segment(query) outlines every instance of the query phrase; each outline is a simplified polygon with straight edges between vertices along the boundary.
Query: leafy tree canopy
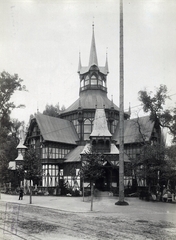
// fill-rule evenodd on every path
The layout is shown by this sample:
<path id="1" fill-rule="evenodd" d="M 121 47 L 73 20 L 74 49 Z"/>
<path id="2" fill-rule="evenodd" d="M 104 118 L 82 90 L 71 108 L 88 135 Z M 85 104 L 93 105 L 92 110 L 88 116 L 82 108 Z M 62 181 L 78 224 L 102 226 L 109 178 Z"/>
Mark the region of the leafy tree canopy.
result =
<path id="1" fill-rule="evenodd" d="M 26 86 L 22 85 L 23 80 L 19 78 L 17 74 L 11 75 L 8 73 L 4 71 L 1 73 L 0 74 L 0 105 L 1 123 L 1 128 L 2 126 L 10 128 L 11 127 L 9 123 L 10 123 L 10 114 L 13 109 L 21 107 L 25 105 L 21 105 L 17 106 L 12 102 L 10 101 L 12 96 L 13 95 L 15 91 L 19 91 L 26 90 Z"/>
<path id="2" fill-rule="evenodd" d="M 51 104 L 52 105 L 47 104 L 44 111 L 43 112 L 44 115 L 52 116 L 53 117 L 59 117 L 60 113 L 64 111 L 65 110 L 65 106 L 63 105 L 60 110 L 60 106 L 59 103 L 54 106 Z"/>
<path id="3" fill-rule="evenodd" d="M 80 170 L 80 176 L 86 179 L 90 180 L 91 183 L 94 183 L 98 178 L 102 177 L 104 173 L 103 166 L 103 162 L 104 157 L 103 154 L 98 153 L 96 152 L 92 152 L 91 150 L 83 155 L 82 156 L 82 166 Z"/>
<path id="4" fill-rule="evenodd" d="M 174 139 L 176 135 L 176 107 L 175 107 L 171 109 L 165 109 L 165 104 L 167 99 L 171 99 L 170 98 L 167 91 L 167 87 L 165 85 L 161 85 L 159 86 L 161 87 L 157 88 L 155 93 L 151 92 L 147 92 L 146 90 L 139 91 L 139 99 L 142 103 L 144 112 L 148 113 L 149 111 L 150 115 L 150 119 L 153 121 L 157 121 L 160 126 L 163 127 L 167 127 L 170 131 Z"/>
<path id="5" fill-rule="evenodd" d="M 20 126 L 24 123 L 17 121 L 19 120 L 12 119 L 10 118 L 10 114 L 13 109 L 19 107 L 23 106 L 25 105 L 16 106 L 11 100 L 12 95 L 17 91 L 21 91 L 26 89 L 24 85 L 22 85 L 23 80 L 19 78 L 17 74 L 11 75 L 4 71 L 0 73 L 0 181 L 3 183 L 9 181 L 9 172 L 8 167 L 9 161 L 14 161 L 17 156 L 17 151 L 16 149 L 18 142 L 16 137 L 18 136 Z"/>
<path id="6" fill-rule="evenodd" d="M 36 153 L 35 149 L 31 148 L 29 150 L 25 152 L 24 159 L 24 163 L 23 167 L 24 171 L 24 175 L 27 180 L 34 180 L 41 177 L 42 175 L 42 165 L 40 159 L 40 157 L 38 153 Z"/>

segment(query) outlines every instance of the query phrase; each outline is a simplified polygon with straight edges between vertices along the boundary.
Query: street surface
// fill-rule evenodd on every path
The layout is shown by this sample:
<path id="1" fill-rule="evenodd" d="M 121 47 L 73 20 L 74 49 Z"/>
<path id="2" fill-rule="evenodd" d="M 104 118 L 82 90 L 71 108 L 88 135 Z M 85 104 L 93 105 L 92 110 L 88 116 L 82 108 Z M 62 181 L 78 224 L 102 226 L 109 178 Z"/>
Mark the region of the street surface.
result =
<path id="1" fill-rule="evenodd" d="M 33 196 L 33 203 L 29 205 L 29 196 L 24 196 L 24 200 L 18 200 L 18 196 L 14 196 L 1 194 L 0 207 L 0 239 L 7 240 L 13 239 L 14 240 L 46 240 L 57 240 L 61 239 L 66 240 L 109 240 L 122 240 L 126 239 L 141 240 L 147 239 L 158 240 L 176 240 L 176 204 L 160 202 L 148 202 L 140 200 L 137 198 L 126 198 L 130 206 L 118 206 L 114 204 L 118 199 L 114 197 L 96 198 L 94 200 L 93 212 L 90 211 L 90 199 L 87 197 L 83 203 L 82 197 L 63 197 L 41 196 Z"/>

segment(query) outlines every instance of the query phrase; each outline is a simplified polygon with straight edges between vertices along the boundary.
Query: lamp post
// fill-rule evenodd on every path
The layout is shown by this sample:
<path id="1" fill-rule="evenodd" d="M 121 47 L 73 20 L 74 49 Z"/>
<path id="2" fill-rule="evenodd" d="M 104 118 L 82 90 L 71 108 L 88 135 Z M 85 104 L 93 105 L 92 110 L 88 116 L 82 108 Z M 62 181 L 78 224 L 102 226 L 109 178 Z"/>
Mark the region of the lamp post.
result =
<path id="1" fill-rule="evenodd" d="M 120 76 L 120 82 L 119 86 L 120 90 L 120 113 L 119 130 L 120 134 L 119 139 L 119 201 L 114 204 L 119 205 L 128 205 L 128 203 L 124 201 L 124 75 L 123 50 L 123 0 L 120 0 L 120 41 L 119 45 L 120 47 L 119 52 L 120 52 L 119 56 L 120 64 L 119 66 L 120 70 L 119 78 Z"/>

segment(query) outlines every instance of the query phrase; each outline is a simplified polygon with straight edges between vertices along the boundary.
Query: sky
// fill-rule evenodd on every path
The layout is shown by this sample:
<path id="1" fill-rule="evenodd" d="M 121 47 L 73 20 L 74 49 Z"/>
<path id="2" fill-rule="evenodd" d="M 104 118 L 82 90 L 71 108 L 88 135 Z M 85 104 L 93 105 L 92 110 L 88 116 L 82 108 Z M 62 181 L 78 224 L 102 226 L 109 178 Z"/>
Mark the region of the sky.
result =
<path id="1" fill-rule="evenodd" d="M 119 0 L 5 0 L 0 0 L 0 71 L 4 70 L 12 74 L 17 73 L 28 90 L 27 92 L 16 92 L 13 97 L 13 101 L 17 104 L 25 104 L 25 108 L 12 111 L 12 117 L 28 123 L 30 115 L 36 113 L 38 108 L 41 114 L 45 108 L 46 104 L 51 104 L 55 105 L 59 102 L 60 106 L 64 105 L 67 109 L 79 96 L 79 77 L 77 71 L 78 67 L 79 51 L 81 54 L 81 59 L 83 67 L 88 65 L 92 33 L 92 24 L 94 21 L 95 39 L 99 66 L 105 66 L 106 51 L 108 54 L 109 74 L 107 79 L 108 97 L 113 96 L 114 103 L 119 106 Z M 130 104 L 133 118 L 136 114 L 143 115 L 138 97 L 138 91 L 146 89 L 153 92 L 161 84 L 165 84 L 172 99 L 167 102 L 167 107 L 173 107 L 176 102 L 176 0 L 124 0 L 124 103 L 124 107 L 127 111 Z"/>

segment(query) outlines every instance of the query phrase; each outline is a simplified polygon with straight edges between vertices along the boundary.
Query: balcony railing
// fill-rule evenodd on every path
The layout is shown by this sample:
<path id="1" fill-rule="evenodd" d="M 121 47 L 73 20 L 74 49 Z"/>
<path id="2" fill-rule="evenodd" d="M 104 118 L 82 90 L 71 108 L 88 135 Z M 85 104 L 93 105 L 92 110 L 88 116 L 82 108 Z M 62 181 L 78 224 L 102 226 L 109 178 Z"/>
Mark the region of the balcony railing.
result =
<path id="1" fill-rule="evenodd" d="M 94 90 L 99 90 L 99 89 L 104 91 L 107 92 L 107 88 L 103 86 L 99 85 L 89 85 L 91 84 L 85 86 L 81 87 L 80 86 L 80 91 L 84 91 L 89 89 Z"/>

